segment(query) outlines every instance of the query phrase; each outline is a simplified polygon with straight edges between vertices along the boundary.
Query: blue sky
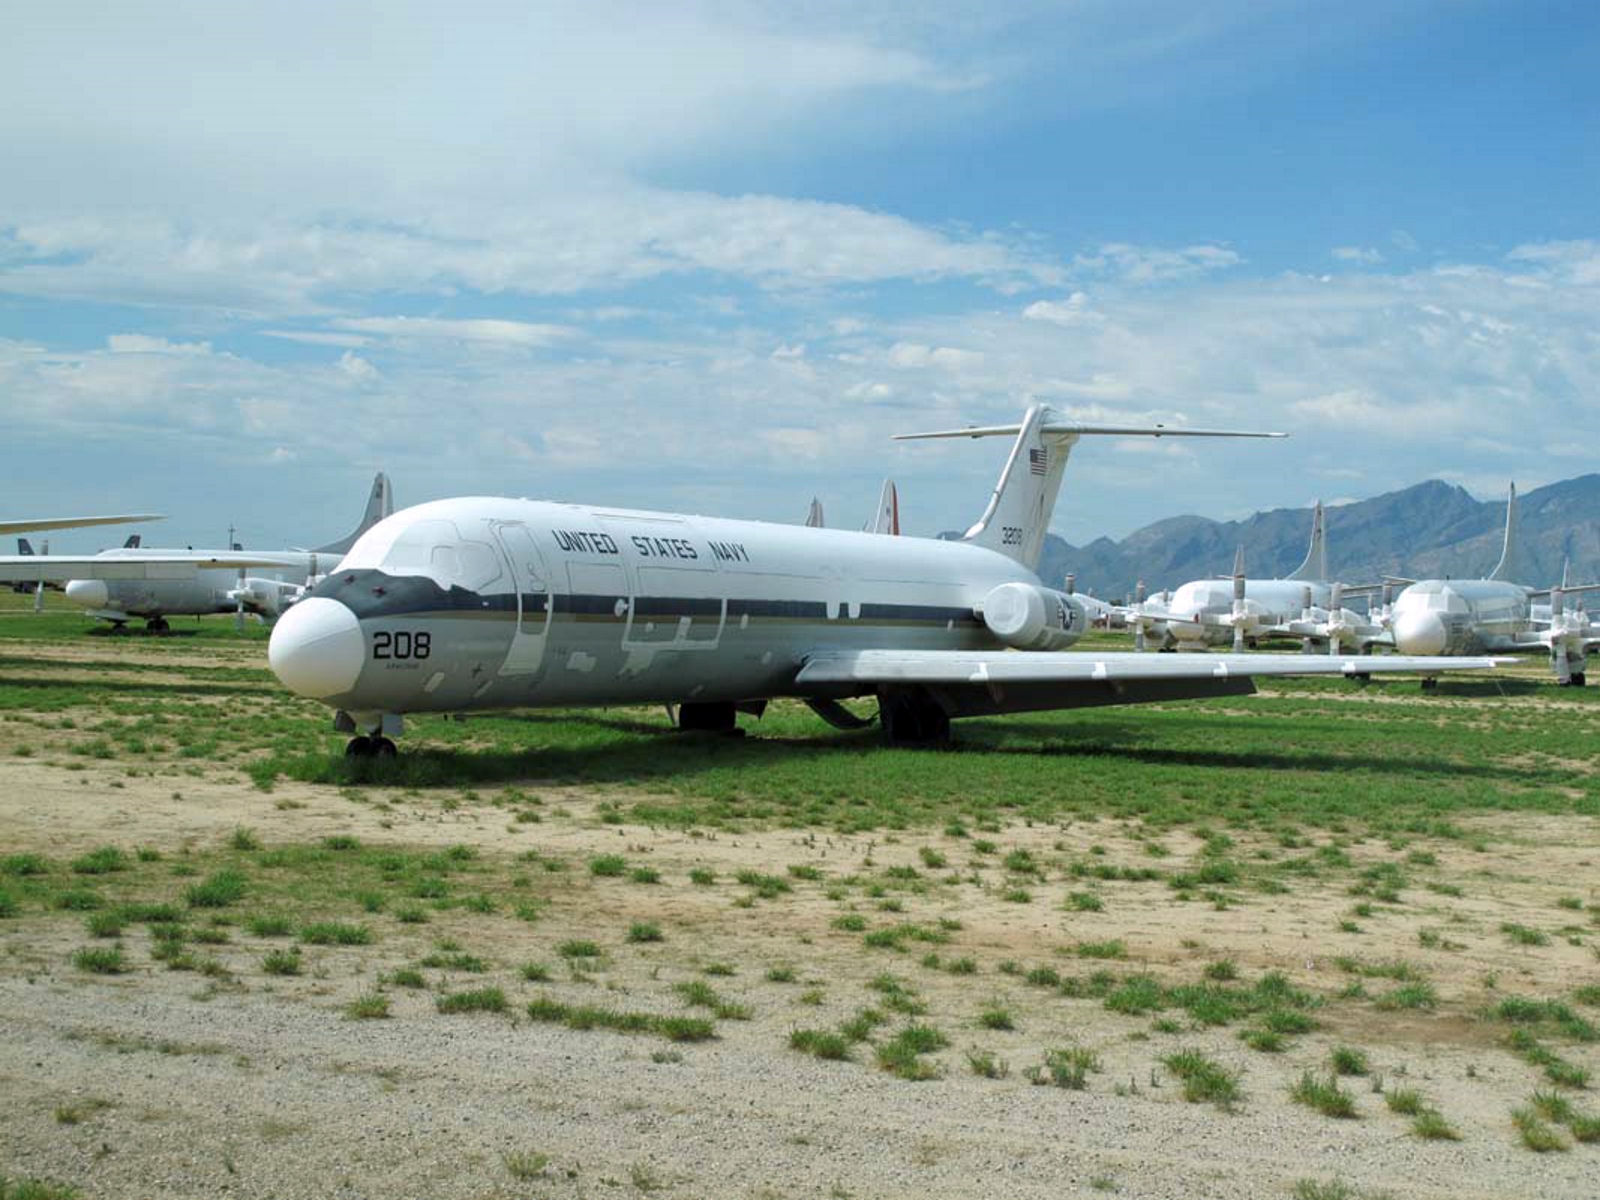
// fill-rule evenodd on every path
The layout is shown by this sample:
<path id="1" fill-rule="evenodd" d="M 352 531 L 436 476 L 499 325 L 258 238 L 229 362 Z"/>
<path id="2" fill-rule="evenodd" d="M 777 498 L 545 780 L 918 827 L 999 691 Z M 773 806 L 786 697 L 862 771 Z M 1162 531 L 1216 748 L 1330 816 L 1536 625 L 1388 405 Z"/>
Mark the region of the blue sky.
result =
<path id="1" fill-rule="evenodd" d="M 378 467 L 391 472 L 401 504 L 462 492 L 523 495 L 799 521 L 816 493 L 835 524 L 860 524 L 891 473 L 912 532 L 958 527 L 977 513 L 1004 450 L 997 444 L 891 445 L 891 432 L 1013 417 L 1032 399 L 1084 416 L 1286 428 L 1283 444 L 1087 443 L 1078 450 L 1057 512 L 1056 531 L 1078 542 L 1186 511 L 1215 516 L 1373 494 L 1437 475 L 1484 495 L 1588 472 L 1600 429 L 1600 13 L 1586 3 L 645 5 L 33 3 L 10 4 L 0 48 L 0 467 L 7 513 L 152 508 L 174 514 L 157 541 L 219 543 L 232 520 L 250 545 L 321 542 L 344 530 Z"/>

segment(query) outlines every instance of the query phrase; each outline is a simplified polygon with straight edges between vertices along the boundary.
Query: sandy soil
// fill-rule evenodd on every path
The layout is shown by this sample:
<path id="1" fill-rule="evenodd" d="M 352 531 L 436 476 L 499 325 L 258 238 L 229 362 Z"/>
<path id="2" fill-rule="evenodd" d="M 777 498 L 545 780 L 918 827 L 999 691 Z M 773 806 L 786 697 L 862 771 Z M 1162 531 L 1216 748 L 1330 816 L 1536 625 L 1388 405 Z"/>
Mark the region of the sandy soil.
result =
<path id="1" fill-rule="evenodd" d="M 69 956 L 88 940 L 76 915 L 29 916 L 0 924 L 0 1171 L 72 1181 L 91 1196 L 434 1197 L 631 1195 L 777 1197 L 1287 1196 L 1298 1178 L 1332 1179 L 1408 1197 L 1594 1197 L 1600 1146 L 1536 1156 L 1518 1145 L 1508 1113 L 1544 1084 L 1537 1071 L 1501 1047 L 1504 1030 L 1477 1014 L 1500 993 L 1557 994 L 1600 976 L 1589 944 L 1514 949 L 1498 930 L 1508 920 L 1552 929 L 1556 895 L 1594 896 L 1600 832 L 1592 820 L 1523 817 L 1481 827 L 1504 838 L 1483 853 L 1448 841 L 1429 875 L 1465 886 L 1460 900 L 1416 892 L 1348 938 L 1333 931 L 1352 903 L 1341 878 L 1222 910 L 1175 900 L 1162 882 L 1107 884 L 1104 913 L 1065 913 L 1060 901 L 1083 883 L 1051 879 L 1024 905 L 1002 900 L 998 870 L 984 887 L 942 886 L 904 898 L 903 920 L 959 919 L 963 927 L 940 953 L 979 960 L 972 977 L 932 970 L 829 926 L 842 907 L 814 883 L 743 909 L 734 887 L 690 887 L 689 868 L 774 870 L 805 861 L 835 875 L 919 862 L 918 846 L 936 845 L 966 870 L 963 847 L 937 834 L 887 838 L 768 833 L 706 837 L 597 822 L 597 795 L 544 790 L 545 803 L 570 815 L 521 826 L 486 801 L 445 811 L 435 798 L 370 795 L 358 804 L 329 788 L 284 784 L 268 795 L 224 776 L 181 781 L 127 778 L 114 762 L 74 771 L 18 760 L 0 762 L 0 851 L 65 855 L 101 844 L 212 847 L 246 824 L 269 846 L 348 832 L 375 846 L 477 845 L 488 858 L 532 848 L 574 861 L 537 925 L 453 911 L 418 929 L 383 920 L 374 946 L 307 950 L 307 974 L 286 980 L 261 973 L 260 944 L 243 937 L 213 949 L 235 978 L 219 984 L 148 962 L 139 943 L 132 974 L 102 978 L 73 970 Z M 1230 1029 L 1150 1034 L 1150 1018 L 1126 1018 L 1002 973 L 1006 958 L 1083 974 L 1100 967 L 1192 981 L 1206 962 L 1229 956 L 1248 980 L 1271 968 L 1328 995 L 1348 981 L 1331 959 L 1343 953 L 1372 962 L 1402 957 L 1424 969 L 1444 1001 L 1434 1013 L 1383 1013 L 1366 1004 L 1331 1004 L 1320 1028 L 1279 1056 L 1249 1052 Z M 454 976 L 450 986 L 503 985 L 516 1013 L 535 996 L 680 1012 L 670 987 L 723 960 L 738 974 L 710 980 L 753 1019 L 719 1022 L 719 1041 L 675 1048 L 679 1061 L 653 1061 L 666 1042 L 491 1016 L 440 1016 L 429 993 L 391 988 L 391 1020 L 349 1021 L 342 1006 L 446 934 L 493 959 L 491 976 Z M 877 998 L 866 984 L 887 969 L 914 984 L 953 1046 L 935 1057 L 945 1076 L 926 1084 L 897 1081 L 870 1063 L 820 1063 L 786 1048 L 791 1028 L 832 1026 Z M 1340 1042 L 1365 1047 L 1383 1078 L 1421 1088 L 1463 1134 L 1460 1142 L 1422 1142 L 1357 1078 L 1360 1121 L 1332 1121 L 1288 1102 L 1288 1084 Z M 1159 1058 L 1182 1045 L 1201 1048 L 1244 1073 L 1245 1104 L 1231 1115 L 1183 1102 Z M 1102 823 L 1007 829 L 997 841 L 1055 857 L 1105 846 L 1108 862 L 1149 863 L 1124 830 Z M 609 954 L 590 982 L 524 983 L 514 968 L 571 936 L 600 937 Z M 1022 1076 L 1048 1047 L 1092 1046 L 1105 1066 L 1082 1093 L 1032 1085 Z M 587 876 L 581 862 L 610 849 L 662 871 L 656 888 Z M 1080 940 L 1123 939 L 1130 961 L 1104 964 L 1066 956 Z M 972 1046 L 996 1051 L 1013 1069 L 1002 1081 L 970 1075 L 962 1056 Z M 980 1029 L 978 1010 L 997 998 L 1015 1014 L 1015 1032 Z M 638 918 L 662 924 L 664 944 L 627 946 L 619 934 Z M 514 1178 L 502 1156 L 524 1150 L 550 1156 L 533 1178 Z M 1199 843 L 1174 834 L 1163 869 L 1179 867 Z M 799 983 L 767 982 L 763 971 L 779 962 L 797 967 Z M 1595 1047 L 1562 1047 L 1563 1055 L 1600 1072 Z M 1420 948 L 1418 930 L 1439 929 L 1456 949 Z M 76 1125 L 57 1121 L 63 1104 L 84 1113 Z"/>

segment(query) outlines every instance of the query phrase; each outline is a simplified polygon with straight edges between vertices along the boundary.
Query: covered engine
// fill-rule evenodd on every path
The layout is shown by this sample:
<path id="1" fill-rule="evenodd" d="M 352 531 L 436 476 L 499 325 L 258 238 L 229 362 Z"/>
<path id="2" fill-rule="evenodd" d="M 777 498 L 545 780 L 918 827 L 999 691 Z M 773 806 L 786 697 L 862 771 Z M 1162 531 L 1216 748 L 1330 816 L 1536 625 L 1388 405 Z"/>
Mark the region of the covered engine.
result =
<path id="1" fill-rule="evenodd" d="M 1089 615 L 1080 603 L 1065 593 L 1027 583 L 1014 582 L 1000 585 L 988 593 L 981 606 L 980 615 L 988 630 L 1006 645 L 1019 650 L 1048 651 L 1065 649 L 1079 640 L 1090 626 Z"/>
<path id="2" fill-rule="evenodd" d="M 244 609 L 271 619 L 279 616 L 301 598 L 306 589 L 300 585 L 271 579 L 249 577 L 243 581 L 243 586 L 229 591 L 226 598 L 232 603 L 242 603 Z"/>

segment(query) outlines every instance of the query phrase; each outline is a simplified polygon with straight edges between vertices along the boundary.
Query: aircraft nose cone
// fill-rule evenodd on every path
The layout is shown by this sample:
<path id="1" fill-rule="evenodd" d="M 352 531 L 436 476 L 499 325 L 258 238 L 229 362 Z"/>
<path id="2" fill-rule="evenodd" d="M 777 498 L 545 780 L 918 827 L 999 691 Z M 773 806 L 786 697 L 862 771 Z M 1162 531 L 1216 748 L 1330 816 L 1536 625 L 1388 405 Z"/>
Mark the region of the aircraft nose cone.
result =
<path id="1" fill-rule="evenodd" d="M 1433 656 L 1444 653 L 1448 640 L 1447 632 L 1441 619 L 1436 613 L 1423 611 L 1403 613 L 1396 619 L 1393 631 L 1396 647 L 1403 655 Z"/>
<path id="2" fill-rule="evenodd" d="M 69 601 L 91 609 L 106 608 L 109 602 L 109 591 L 105 582 L 100 580 L 70 580 L 65 584 L 64 593 Z"/>
<path id="3" fill-rule="evenodd" d="M 357 681 L 366 658 L 365 642 L 356 617 L 346 605 L 324 597 L 310 597 L 293 606 L 275 625 L 268 645 L 269 666 L 286 688 L 306 698 L 321 699 L 349 691 Z"/>

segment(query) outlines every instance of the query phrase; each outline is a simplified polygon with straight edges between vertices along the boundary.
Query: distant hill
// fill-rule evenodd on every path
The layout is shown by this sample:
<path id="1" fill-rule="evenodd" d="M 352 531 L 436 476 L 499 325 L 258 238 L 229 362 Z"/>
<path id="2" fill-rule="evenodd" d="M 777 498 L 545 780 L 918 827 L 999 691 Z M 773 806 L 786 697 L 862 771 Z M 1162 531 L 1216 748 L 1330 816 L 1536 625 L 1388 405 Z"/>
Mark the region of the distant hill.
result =
<path id="1" fill-rule="evenodd" d="M 1179 516 L 1158 521 L 1117 542 L 1105 537 L 1078 548 L 1051 534 L 1047 539 L 1039 575 L 1056 587 L 1070 570 L 1076 574 L 1078 588 L 1112 599 L 1130 592 L 1142 577 L 1151 591 L 1231 571 L 1235 548 L 1243 544 L 1250 576 L 1271 578 L 1292 572 L 1305 557 L 1312 511 L 1308 508 L 1264 511 L 1241 521 L 1220 522 L 1196 516 Z M 1399 491 L 1327 509 L 1330 573 L 1347 583 L 1374 582 L 1385 574 L 1409 577 L 1478 577 L 1492 569 L 1499 557 L 1504 524 L 1505 501 L 1479 502 L 1458 486 L 1432 480 Z M 1559 579 L 1563 558 L 1570 557 L 1573 582 L 1600 582 L 1600 474 L 1590 474 L 1539 488 L 1520 496 L 1522 553 L 1529 577 L 1517 581 L 1544 586 Z"/>

